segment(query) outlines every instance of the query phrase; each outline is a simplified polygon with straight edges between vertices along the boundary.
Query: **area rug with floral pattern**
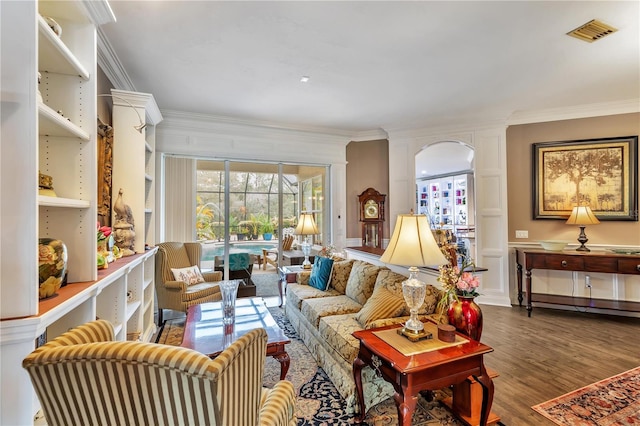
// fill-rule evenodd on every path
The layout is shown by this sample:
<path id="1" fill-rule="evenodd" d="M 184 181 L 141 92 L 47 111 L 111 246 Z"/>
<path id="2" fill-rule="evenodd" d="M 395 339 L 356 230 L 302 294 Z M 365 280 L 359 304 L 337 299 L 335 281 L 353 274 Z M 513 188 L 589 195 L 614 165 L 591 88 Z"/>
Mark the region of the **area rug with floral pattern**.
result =
<path id="1" fill-rule="evenodd" d="M 294 384 L 297 395 L 297 414 L 299 426 L 352 425 L 360 424 L 352 414 L 346 414 L 345 402 L 322 368 L 318 367 L 311 354 L 285 316 L 281 308 L 269 308 L 273 317 L 292 342 L 285 347 L 291 359 L 290 367 L 286 379 Z M 420 396 L 412 421 L 413 426 L 461 425 L 445 407 L 438 402 L 446 395 L 436 391 L 434 400 L 430 402 Z M 396 406 L 391 398 L 369 409 L 364 424 L 377 426 L 398 424 Z M 179 345 L 182 339 L 184 319 L 169 320 L 157 339 L 157 343 Z M 274 358 L 268 357 L 265 362 L 264 386 L 271 387 L 279 380 L 280 365 Z"/>
<path id="2" fill-rule="evenodd" d="M 532 407 L 532 409 L 559 425 L 572 426 L 611 426 L 640 425 L 640 366 L 633 369 L 592 384 Z"/>

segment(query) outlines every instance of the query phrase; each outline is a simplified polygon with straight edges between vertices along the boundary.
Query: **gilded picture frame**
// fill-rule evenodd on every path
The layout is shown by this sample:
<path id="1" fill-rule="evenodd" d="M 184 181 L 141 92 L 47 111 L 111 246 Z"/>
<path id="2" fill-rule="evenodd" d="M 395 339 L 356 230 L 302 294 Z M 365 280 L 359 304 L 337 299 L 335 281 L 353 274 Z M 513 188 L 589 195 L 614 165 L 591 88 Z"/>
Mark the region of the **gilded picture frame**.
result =
<path id="1" fill-rule="evenodd" d="M 532 147 L 533 167 L 533 219 L 568 219 L 574 205 L 589 205 L 599 220 L 638 221 L 638 135 L 613 138 L 534 143 Z"/>

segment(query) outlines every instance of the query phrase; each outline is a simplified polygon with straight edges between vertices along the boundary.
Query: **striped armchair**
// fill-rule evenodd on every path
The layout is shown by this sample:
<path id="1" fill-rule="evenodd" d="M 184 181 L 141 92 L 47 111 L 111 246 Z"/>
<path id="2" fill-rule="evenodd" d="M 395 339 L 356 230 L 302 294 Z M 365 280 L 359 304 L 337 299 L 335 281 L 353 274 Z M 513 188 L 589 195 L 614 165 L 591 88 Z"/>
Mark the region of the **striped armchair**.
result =
<path id="1" fill-rule="evenodd" d="M 189 285 L 182 281 L 176 281 L 170 268 L 183 268 L 197 265 L 200 269 L 200 263 L 202 248 L 200 243 L 164 242 L 157 245 L 155 283 L 157 296 L 158 310 L 157 323 L 160 327 L 163 322 L 163 309 L 170 309 L 185 312 L 189 306 L 207 302 L 221 301 L 221 293 L 217 281 L 221 281 L 223 276 L 221 272 L 206 272 L 202 274 L 206 282 Z"/>
<path id="2" fill-rule="evenodd" d="M 280 381 L 271 389 L 262 388 L 262 383 L 267 341 L 265 329 L 255 329 L 240 338 L 213 360 L 198 352 L 185 348 L 149 343 L 126 341 L 113 342 L 114 335 L 112 325 L 106 320 L 96 320 L 71 330 L 38 348 L 25 358 L 22 364 L 29 374 L 41 404 L 47 425 L 149 425 L 296 426 L 294 386 L 288 381 Z"/>

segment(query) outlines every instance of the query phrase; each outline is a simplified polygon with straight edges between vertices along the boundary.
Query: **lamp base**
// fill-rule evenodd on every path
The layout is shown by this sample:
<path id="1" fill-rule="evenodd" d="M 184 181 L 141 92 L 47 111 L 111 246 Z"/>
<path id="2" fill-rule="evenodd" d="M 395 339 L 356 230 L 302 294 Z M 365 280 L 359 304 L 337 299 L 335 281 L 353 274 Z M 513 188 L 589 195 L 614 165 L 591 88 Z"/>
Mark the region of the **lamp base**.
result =
<path id="1" fill-rule="evenodd" d="M 575 250 L 577 251 L 581 251 L 590 252 L 590 248 L 589 250 L 585 245 L 585 244 L 588 240 L 586 236 L 585 230 L 585 226 L 579 226 L 580 232 L 578 239 L 578 243 L 579 241 L 582 245 Z"/>
<path id="2" fill-rule="evenodd" d="M 417 332 L 411 329 L 405 328 L 407 327 L 403 327 L 399 329 L 398 328 L 397 333 L 405 337 L 412 342 L 416 342 L 422 340 L 427 340 L 433 338 L 433 334 L 423 329 Z"/>

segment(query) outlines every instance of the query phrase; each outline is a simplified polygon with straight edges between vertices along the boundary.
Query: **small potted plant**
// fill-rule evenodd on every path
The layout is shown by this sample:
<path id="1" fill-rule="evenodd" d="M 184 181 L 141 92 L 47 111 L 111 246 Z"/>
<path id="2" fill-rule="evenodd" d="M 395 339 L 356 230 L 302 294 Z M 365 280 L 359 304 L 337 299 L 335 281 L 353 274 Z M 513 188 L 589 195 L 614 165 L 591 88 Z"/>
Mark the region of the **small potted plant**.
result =
<path id="1" fill-rule="evenodd" d="M 238 241 L 242 241 L 246 239 L 249 232 L 246 226 L 240 225 L 239 225 L 237 229 L 238 229 L 237 233 L 237 237 Z"/>
<path id="2" fill-rule="evenodd" d="M 273 238 L 273 234 L 274 228 L 271 222 L 267 221 L 261 225 L 261 229 L 263 236 L 264 241 L 269 241 Z"/>

